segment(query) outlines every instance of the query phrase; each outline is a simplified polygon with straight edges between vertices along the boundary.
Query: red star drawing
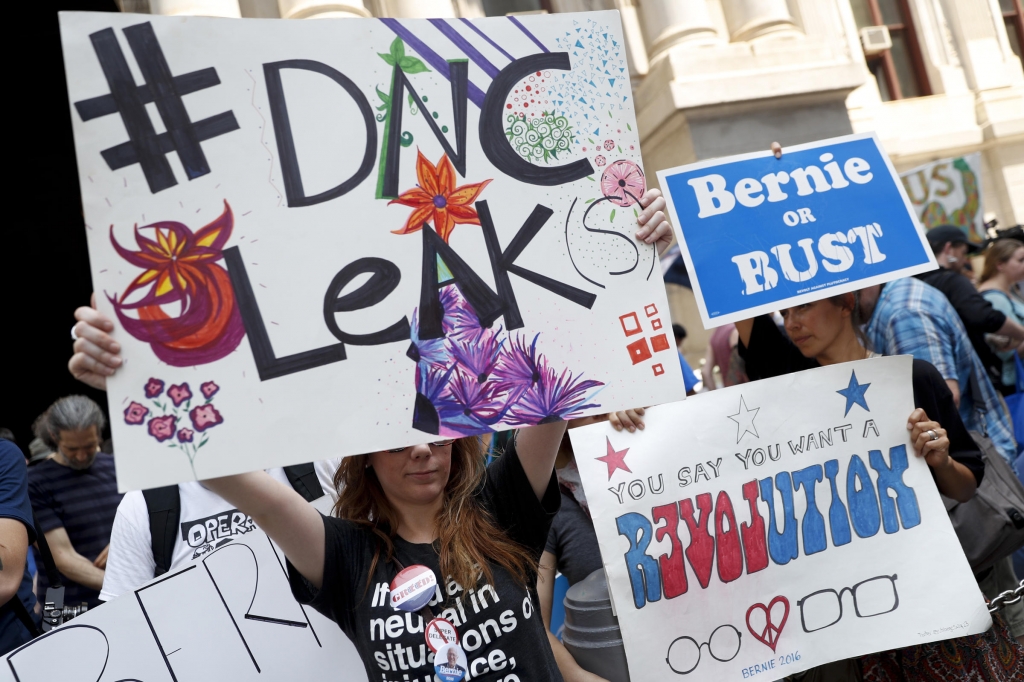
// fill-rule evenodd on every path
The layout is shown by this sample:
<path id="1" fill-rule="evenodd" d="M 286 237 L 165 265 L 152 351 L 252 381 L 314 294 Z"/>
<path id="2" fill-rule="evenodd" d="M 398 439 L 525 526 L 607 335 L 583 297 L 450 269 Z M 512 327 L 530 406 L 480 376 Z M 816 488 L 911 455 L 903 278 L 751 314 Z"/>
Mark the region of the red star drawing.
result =
<path id="1" fill-rule="evenodd" d="M 629 473 L 632 473 L 624 461 L 624 458 L 630 448 L 626 448 L 621 451 L 616 451 L 610 442 L 610 438 L 606 437 L 607 445 L 607 455 L 595 458 L 598 460 L 605 462 L 608 468 L 608 478 L 610 479 L 615 470 L 621 469 Z"/>

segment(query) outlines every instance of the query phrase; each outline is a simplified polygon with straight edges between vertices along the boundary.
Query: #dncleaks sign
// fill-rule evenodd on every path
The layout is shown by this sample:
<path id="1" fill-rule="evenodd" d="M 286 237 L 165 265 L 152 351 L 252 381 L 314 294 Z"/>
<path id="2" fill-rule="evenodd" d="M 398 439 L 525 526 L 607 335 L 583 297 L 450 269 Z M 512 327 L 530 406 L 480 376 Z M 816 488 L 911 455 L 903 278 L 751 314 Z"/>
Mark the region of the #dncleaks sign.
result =
<path id="1" fill-rule="evenodd" d="M 905 424 L 914 407 L 910 356 L 900 356 L 840 364 L 746 384 L 647 411 L 645 430 L 634 434 L 616 432 L 603 423 L 570 431 L 624 641 L 631 680 L 667 680 L 682 674 L 693 681 L 774 680 L 835 660 L 982 632 L 992 623 L 926 463 L 914 453 Z"/>
<path id="2" fill-rule="evenodd" d="M 501 430 L 614 409 L 679 400 L 685 394 L 655 248 L 635 240 L 638 201 L 647 192 L 619 17 L 617 12 L 464 20 L 275 21 L 78 13 L 61 13 L 61 28 L 94 286 L 100 308 L 115 321 L 126 364 L 108 384 L 121 489 L 132 489 Z"/>
<path id="3" fill-rule="evenodd" d="M 873 133 L 852 135 L 786 148 L 780 160 L 768 151 L 711 160 L 658 172 L 659 181 L 667 196 L 672 219 L 705 327 L 713 327 L 934 269 L 935 259 L 917 223 L 903 184 Z"/>

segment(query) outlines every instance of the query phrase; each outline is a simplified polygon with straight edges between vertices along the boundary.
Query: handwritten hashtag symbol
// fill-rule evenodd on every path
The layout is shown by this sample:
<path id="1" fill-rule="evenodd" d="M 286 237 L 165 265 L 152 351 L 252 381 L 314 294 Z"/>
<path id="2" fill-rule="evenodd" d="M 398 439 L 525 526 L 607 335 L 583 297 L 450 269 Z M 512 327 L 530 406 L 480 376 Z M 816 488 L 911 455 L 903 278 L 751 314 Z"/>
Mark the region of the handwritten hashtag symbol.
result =
<path id="1" fill-rule="evenodd" d="M 112 171 L 139 163 L 152 193 L 156 193 L 177 184 L 166 154 L 176 152 L 189 180 L 208 174 L 211 170 L 199 143 L 240 128 L 231 110 L 192 123 L 182 100 L 182 96 L 221 84 L 213 67 L 173 77 L 150 22 L 122 29 L 144 79 L 143 85 L 137 85 L 113 30 L 108 28 L 89 35 L 110 89 L 110 94 L 75 102 L 75 107 L 84 122 L 115 113 L 120 114 L 130 141 L 103 150 L 101 154 Z M 167 132 L 157 134 L 146 108 L 147 103 L 154 103 Z"/>

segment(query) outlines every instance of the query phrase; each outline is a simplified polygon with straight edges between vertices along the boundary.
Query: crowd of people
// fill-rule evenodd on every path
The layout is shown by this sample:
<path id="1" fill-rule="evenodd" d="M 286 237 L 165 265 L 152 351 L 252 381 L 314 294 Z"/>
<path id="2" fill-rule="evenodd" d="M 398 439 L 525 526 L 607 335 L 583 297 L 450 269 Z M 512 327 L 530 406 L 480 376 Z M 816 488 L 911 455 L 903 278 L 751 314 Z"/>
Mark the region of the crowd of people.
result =
<path id="1" fill-rule="evenodd" d="M 213 541 L 208 526 L 190 520 L 231 517 L 231 528 L 261 527 L 284 551 L 293 594 L 336 622 L 352 640 L 375 680 L 368 630 L 356 626 L 368 620 L 367 587 L 389 582 L 406 566 L 423 565 L 461 589 L 484 582 L 512 602 L 537 598 L 542 618 L 523 623 L 502 645 L 519 659 L 519 679 L 600 682 L 599 674 L 584 670 L 549 629 L 556 573 L 575 584 L 602 567 L 600 549 L 564 422 L 522 428 L 499 449 L 490 440 L 463 438 L 144 491 L 119 494 L 103 410 L 88 397 L 73 395 L 56 400 L 35 423 L 35 439 L 24 455 L 9 433 L 0 432 L 0 650 L 3 654 L 32 639 L 50 583 L 42 563 L 51 555 L 64 587 L 64 603 L 96 608 L 162 574 L 198 560 Z M 703 391 L 821 366 L 885 355 L 912 354 L 915 409 L 907 418 L 915 451 L 930 467 L 939 491 L 955 503 L 969 501 L 983 482 L 992 457 L 1001 458 L 1024 477 L 1013 413 L 1006 403 L 1021 387 L 1019 352 L 1024 346 L 1024 299 L 1016 287 L 1024 278 L 1024 241 L 1005 237 L 986 245 L 982 271 L 975 280 L 970 264 L 978 249 L 959 228 L 946 225 L 927 234 L 941 269 L 721 327 L 713 332 L 700 378 L 680 358 L 688 394 Z M 809 680 L 1024 679 L 1024 606 L 1020 601 L 999 611 L 988 633 L 835 663 L 797 676 Z M 71 374 L 100 389 L 122 363 L 110 320 L 89 306 L 78 309 Z M 979 588 L 989 600 L 1017 587 L 1024 568 L 1020 551 L 976 573 Z M 672 241 L 659 191 L 652 190 L 642 198 L 637 237 L 662 249 Z M 409 679 L 434 679 L 421 637 L 412 627 L 400 644 L 408 650 Z M 645 411 L 638 408 L 570 422 L 569 428 L 607 418 L 617 430 L 632 432 L 645 428 Z M 323 516 L 307 503 L 327 494 L 334 502 L 332 515 Z M 428 619 L 446 606 L 439 603 L 421 614 Z M 674 325 L 678 345 L 687 332 Z"/>

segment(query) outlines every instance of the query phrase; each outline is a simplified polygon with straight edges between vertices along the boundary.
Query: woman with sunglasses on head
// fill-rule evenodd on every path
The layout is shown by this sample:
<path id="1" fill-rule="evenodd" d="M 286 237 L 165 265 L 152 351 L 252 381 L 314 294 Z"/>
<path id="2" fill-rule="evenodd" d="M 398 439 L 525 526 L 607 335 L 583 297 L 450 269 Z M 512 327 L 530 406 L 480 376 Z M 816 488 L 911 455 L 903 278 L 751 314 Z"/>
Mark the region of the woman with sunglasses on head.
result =
<path id="1" fill-rule="evenodd" d="M 822 366 L 876 357 L 868 348 L 867 340 L 860 328 L 862 304 L 869 319 L 881 287 L 874 286 L 857 293 L 849 293 L 782 310 L 782 330 L 768 315 L 735 323 L 740 336 L 740 349 L 751 381 Z M 998 680 L 1016 679 L 1022 663 L 1020 652 L 1005 623 L 997 617 L 995 626 L 986 633 L 835 662 L 806 672 L 800 682 L 869 680 L 886 681 L 890 680 L 973 679 Z M 914 358 L 912 376 L 915 408 L 906 423 L 917 455 L 924 458 L 941 493 L 961 503 L 972 498 L 982 479 L 985 467 L 980 452 L 963 423 L 948 386 L 933 364 Z M 995 648 L 1009 653 L 1006 669 L 991 667 Z"/>
<path id="2" fill-rule="evenodd" d="M 477 437 L 445 440 L 345 458 L 334 479 L 340 495 L 331 516 L 323 516 L 291 489 L 260 471 L 208 480 L 204 484 L 248 515 L 285 552 L 293 594 L 339 624 L 355 644 L 371 682 L 430 682 L 436 678 L 452 682 L 461 666 L 480 682 L 561 681 L 537 604 L 535 585 L 540 558 L 560 497 L 552 470 L 566 423 L 558 421 L 521 429 L 504 454 L 486 468 Z M 109 335 L 114 325 L 91 307 L 78 309 L 76 352 L 68 366 L 74 376 L 100 389 L 120 364 L 119 348 Z M 671 241 L 671 232 L 664 215 L 665 200 L 652 188 L 642 198 L 636 238 L 663 251 Z"/>
<path id="3" fill-rule="evenodd" d="M 861 331 L 861 302 L 859 293 L 849 293 L 783 310 L 784 331 L 768 315 L 735 323 L 740 337 L 740 351 L 746 362 L 748 376 L 752 380 L 823 366 L 879 356 L 867 349 L 867 340 Z M 913 362 L 913 383 L 915 410 L 909 415 L 907 426 L 917 455 L 925 459 L 941 493 L 962 503 L 972 497 L 984 473 L 984 464 L 978 449 L 961 420 L 951 392 L 941 375 L 930 363 L 915 358 Z"/>

